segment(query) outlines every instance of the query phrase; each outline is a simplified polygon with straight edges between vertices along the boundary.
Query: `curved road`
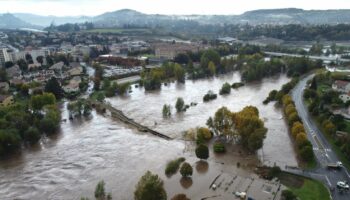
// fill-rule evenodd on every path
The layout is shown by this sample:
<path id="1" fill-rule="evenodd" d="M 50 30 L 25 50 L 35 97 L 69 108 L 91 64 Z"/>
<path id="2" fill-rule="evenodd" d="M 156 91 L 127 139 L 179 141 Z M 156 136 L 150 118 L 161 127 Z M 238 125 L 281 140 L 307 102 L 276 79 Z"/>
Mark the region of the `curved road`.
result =
<path id="1" fill-rule="evenodd" d="M 330 145 L 309 114 L 306 106 L 303 100 L 303 91 L 307 85 L 307 81 L 313 78 L 314 75 L 310 75 L 299 81 L 299 82 L 293 90 L 292 93 L 292 97 L 294 101 L 299 115 L 303 122 L 309 139 L 313 146 L 314 152 L 318 162 L 318 166 L 317 169 L 308 172 L 304 175 L 308 175 L 323 181 L 331 188 L 336 188 L 336 183 L 341 180 L 344 180 L 350 182 L 350 177 L 348 171 L 344 167 L 339 170 L 331 170 L 327 169 L 327 164 L 331 163 L 335 163 L 339 160 L 337 156 Z M 332 194 L 333 199 L 340 200 L 346 200 L 350 199 L 350 194 L 346 193 L 342 193 L 335 190 Z"/>

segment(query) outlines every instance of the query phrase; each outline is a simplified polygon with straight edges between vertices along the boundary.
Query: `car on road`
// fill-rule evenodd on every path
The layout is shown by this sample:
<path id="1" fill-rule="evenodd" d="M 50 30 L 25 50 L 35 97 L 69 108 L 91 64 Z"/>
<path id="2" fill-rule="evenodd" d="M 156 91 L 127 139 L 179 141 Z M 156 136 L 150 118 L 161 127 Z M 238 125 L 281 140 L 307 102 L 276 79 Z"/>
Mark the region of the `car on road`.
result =
<path id="1" fill-rule="evenodd" d="M 244 192 L 237 192 L 239 191 L 235 192 L 235 196 L 241 198 L 245 198 L 246 197 L 246 193 Z"/>
<path id="2" fill-rule="evenodd" d="M 337 183 L 337 187 L 338 189 L 342 189 L 349 190 L 350 187 L 349 186 L 347 182 L 345 181 L 338 181 Z"/>

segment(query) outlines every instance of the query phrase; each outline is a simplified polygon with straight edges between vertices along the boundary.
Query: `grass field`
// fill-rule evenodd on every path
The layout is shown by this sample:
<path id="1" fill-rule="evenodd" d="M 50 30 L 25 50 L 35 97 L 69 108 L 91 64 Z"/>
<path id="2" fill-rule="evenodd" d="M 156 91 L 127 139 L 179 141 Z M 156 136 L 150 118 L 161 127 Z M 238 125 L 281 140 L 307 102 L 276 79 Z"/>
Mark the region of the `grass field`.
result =
<path id="1" fill-rule="evenodd" d="M 279 176 L 279 178 L 282 184 L 286 186 L 296 195 L 301 199 L 299 200 L 330 200 L 330 195 L 328 190 L 327 189 L 321 182 L 314 180 L 282 172 Z"/>

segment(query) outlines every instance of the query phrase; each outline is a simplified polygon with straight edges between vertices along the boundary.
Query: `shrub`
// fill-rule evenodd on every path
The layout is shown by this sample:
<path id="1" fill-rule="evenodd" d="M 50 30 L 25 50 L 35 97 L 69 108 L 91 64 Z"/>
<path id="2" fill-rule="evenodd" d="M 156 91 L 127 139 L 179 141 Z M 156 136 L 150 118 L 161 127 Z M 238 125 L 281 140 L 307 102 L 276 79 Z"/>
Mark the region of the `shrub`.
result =
<path id="1" fill-rule="evenodd" d="M 222 153 L 226 152 L 225 145 L 220 142 L 216 142 L 213 146 L 213 149 L 215 153 Z"/>
<path id="2" fill-rule="evenodd" d="M 235 82 L 237 83 L 233 83 L 231 87 L 235 89 L 239 88 L 240 87 L 244 86 L 244 83 L 240 82 Z"/>
<path id="3" fill-rule="evenodd" d="M 284 199 L 285 200 L 297 200 L 297 197 L 292 191 L 288 190 L 283 190 L 282 192 L 282 196 Z"/>
<path id="4" fill-rule="evenodd" d="M 163 105 L 162 113 L 163 117 L 167 117 L 171 116 L 171 106 L 166 104 Z"/>
<path id="5" fill-rule="evenodd" d="M 185 162 L 186 163 L 183 163 L 180 170 L 180 174 L 184 177 L 192 176 L 193 172 L 193 168 L 192 167 L 189 163 Z"/>
<path id="6" fill-rule="evenodd" d="M 204 94 L 203 101 L 205 102 L 216 99 L 217 98 L 217 94 L 215 94 L 211 91 L 207 91 L 209 92 L 205 95 Z"/>
<path id="7" fill-rule="evenodd" d="M 177 111 L 177 112 L 181 112 L 184 111 L 185 105 L 183 98 L 180 97 L 178 98 L 177 99 L 175 107 Z"/>
<path id="8" fill-rule="evenodd" d="M 165 173 L 165 174 L 169 176 L 170 175 L 171 175 L 175 174 L 178 170 L 181 163 L 185 161 L 185 158 L 181 157 L 181 158 L 176 159 L 168 162 L 166 166 Z"/>
<path id="9" fill-rule="evenodd" d="M 221 89 L 220 90 L 219 94 L 222 95 L 226 94 L 230 94 L 231 90 L 231 88 L 230 84 L 226 82 L 226 83 L 223 84 Z"/>
<path id="10" fill-rule="evenodd" d="M 205 140 L 210 140 L 212 138 L 212 134 L 209 129 L 204 127 L 201 127 L 197 129 L 197 138 L 201 138 Z"/>
<path id="11" fill-rule="evenodd" d="M 207 159 L 209 156 L 209 150 L 207 146 L 203 144 L 200 144 L 200 146 L 199 144 L 195 150 L 195 153 L 198 158 L 201 159 Z"/>
<path id="12" fill-rule="evenodd" d="M 271 168 L 270 169 L 268 173 L 268 175 L 270 178 L 277 177 L 281 171 L 280 167 L 276 166 L 275 166 Z"/>

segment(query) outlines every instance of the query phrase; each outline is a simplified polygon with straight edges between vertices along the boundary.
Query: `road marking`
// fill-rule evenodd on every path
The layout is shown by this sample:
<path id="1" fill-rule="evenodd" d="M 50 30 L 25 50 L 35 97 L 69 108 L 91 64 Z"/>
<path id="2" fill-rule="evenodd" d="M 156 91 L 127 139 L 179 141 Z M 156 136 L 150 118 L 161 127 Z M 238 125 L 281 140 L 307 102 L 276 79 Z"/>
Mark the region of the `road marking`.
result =
<path id="1" fill-rule="evenodd" d="M 330 187 L 332 186 L 332 185 L 329 180 L 328 177 L 329 176 L 325 176 L 326 179 Z"/>

